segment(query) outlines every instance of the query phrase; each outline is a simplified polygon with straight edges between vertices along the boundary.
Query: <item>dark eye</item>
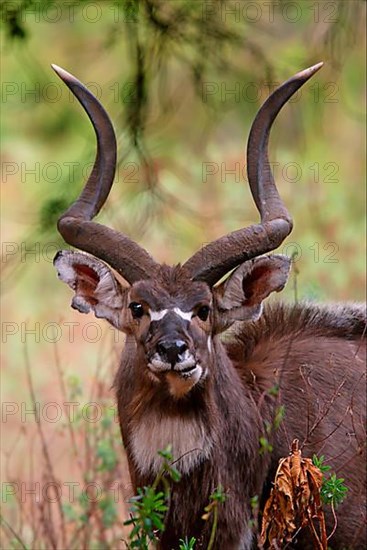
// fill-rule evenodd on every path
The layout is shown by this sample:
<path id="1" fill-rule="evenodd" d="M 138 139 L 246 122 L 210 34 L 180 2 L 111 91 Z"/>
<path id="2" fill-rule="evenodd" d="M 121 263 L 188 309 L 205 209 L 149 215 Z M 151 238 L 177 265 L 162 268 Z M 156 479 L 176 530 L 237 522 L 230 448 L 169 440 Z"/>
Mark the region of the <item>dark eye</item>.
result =
<path id="1" fill-rule="evenodd" d="M 144 310 L 142 304 L 135 302 L 133 302 L 129 304 L 129 307 L 131 311 L 133 318 L 136 319 L 141 318 L 144 314 Z"/>
<path id="2" fill-rule="evenodd" d="M 204 305 L 199 308 L 197 312 L 197 316 L 203 321 L 206 321 L 208 317 L 210 310 L 209 306 Z"/>

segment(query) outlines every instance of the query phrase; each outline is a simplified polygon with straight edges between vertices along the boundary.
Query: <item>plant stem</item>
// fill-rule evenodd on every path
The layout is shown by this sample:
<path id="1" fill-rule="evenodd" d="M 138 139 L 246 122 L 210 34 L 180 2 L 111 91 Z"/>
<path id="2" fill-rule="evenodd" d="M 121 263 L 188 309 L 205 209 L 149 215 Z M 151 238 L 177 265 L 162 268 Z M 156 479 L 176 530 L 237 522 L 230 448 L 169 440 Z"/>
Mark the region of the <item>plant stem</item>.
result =
<path id="1" fill-rule="evenodd" d="M 213 522 L 210 539 L 207 548 L 207 550 L 212 550 L 214 544 L 217 527 L 218 517 L 218 509 L 217 502 L 214 507 L 213 514 Z"/>

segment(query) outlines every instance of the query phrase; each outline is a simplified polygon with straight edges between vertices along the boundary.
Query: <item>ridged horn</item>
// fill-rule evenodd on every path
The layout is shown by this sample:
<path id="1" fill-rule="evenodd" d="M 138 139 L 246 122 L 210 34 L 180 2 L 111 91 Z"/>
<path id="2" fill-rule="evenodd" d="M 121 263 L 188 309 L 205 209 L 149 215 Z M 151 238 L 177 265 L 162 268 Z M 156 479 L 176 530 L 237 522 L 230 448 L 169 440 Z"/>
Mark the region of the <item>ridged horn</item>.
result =
<path id="1" fill-rule="evenodd" d="M 75 96 L 83 107 L 92 123 L 97 139 L 97 152 L 93 169 L 79 197 L 58 220 L 58 230 L 68 244 L 93 255 L 105 261 L 118 272 L 131 284 L 139 280 L 153 277 L 158 265 L 146 250 L 125 235 L 102 225 L 91 221 L 98 213 L 107 199 L 113 183 L 116 167 L 116 140 L 114 130 L 108 115 L 100 103 L 94 96 L 81 82 L 68 72 L 56 65 L 51 66 Z"/>
<path id="2" fill-rule="evenodd" d="M 261 220 L 259 224 L 237 230 L 210 243 L 194 254 L 184 265 L 189 271 L 194 280 L 201 280 L 213 285 L 225 274 L 243 262 L 271 251 L 278 247 L 290 233 L 292 229 L 292 219 L 278 193 L 271 170 L 268 157 L 268 148 L 269 134 L 274 120 L 283 106 L 300 87 L 322 67 L 322 62 L 298 73 L 278 87 L 268 98 L 259 110 L 251 127 L 247 150 L 247 172 L 252 195 L 259 211 Z"/>

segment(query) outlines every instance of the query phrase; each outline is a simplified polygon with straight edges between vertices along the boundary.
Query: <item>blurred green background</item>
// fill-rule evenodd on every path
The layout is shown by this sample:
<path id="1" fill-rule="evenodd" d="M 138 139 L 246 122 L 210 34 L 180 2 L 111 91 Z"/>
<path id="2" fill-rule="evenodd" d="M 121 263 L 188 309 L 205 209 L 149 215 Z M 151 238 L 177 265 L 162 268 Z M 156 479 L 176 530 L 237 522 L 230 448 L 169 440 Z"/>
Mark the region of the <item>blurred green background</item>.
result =
<path id="1" fill-rule="evenodd" d="M 111 345 L 119 347 L 124 340 L 99 321 L 70 310 L 71 291 L 58 282 L 51 262 L 55 252 L 64 246 L 56 231 L 57 216 L 78 194 L 94 159 L 95 141 L 88 119 L 49 65 L 54 62 L 74 74 L 95 92 L 109 113 L 117 133 L 119 162 L 114 188 L 99 220 L 129 234 L 161 261 L 171 263 L 183 261 L 201 245 L 225 233 L 259 220 L 246 181 L 245 145 L 252 119 L 272 88 L 298 71 L 322 60 L 326 65 L 280 113 L 271 136 L 270 153 L 279 190 L 295 221 L 294 231 L 280 250 L 289 255 L 296 251 L 297 298 L 325 301 L 362 300 L 365 294 L 365 2 L 361 0 L 307 1 L 281 1 L 122 0 L 111 2 L 21 0 L 2 3 L 2 205 L 2 263 L 3 401 L 29 404 L 29 386 L 26 381 L 24 351 L 26 345 L 38 401 L 63 402 L 55 376 L 55 347 L 64 372 L 79 376 L 87 390 L 95 381 L 97 368 L 109 392 L 117 355 L 111 353 Z M 32 417 L 23 425 L 19 411 L 6 418 L 3 458 L 24 430 L 29 429 L 12 455 L 11 475 L 3 463 L 3 476 L 30 476 L 24 456 L 32 434 Z M 295 276 L 280 297 L 289 301 L 295 300 Z M 60 465 L 62 444 L 58 439 L 54 449 Z M 70 457 L 65 472 L 69 472 L 73 462 Z"/>

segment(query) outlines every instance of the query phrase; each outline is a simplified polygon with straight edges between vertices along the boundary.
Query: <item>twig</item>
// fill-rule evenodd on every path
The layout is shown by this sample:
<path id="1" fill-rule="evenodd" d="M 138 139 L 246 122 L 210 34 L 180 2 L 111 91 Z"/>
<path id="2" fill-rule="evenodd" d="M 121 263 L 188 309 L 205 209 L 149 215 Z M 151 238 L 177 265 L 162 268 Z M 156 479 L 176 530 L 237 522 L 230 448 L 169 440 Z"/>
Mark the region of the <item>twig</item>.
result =
<path id="1" fill-rule="evenodd" d="M 322 421 L 328 414 L 334 402 L 340 395 L 340 391 L 346 382 L 346 377 L 340 383 L 331 396 L 331 397 L 326 404 L 325 402 L 319 416 L 315 421 L 308 433 L 307 433 L 305 441 L 302 443 L 304 447 L 309 440 L 313 433 Z"/>
<path id="2" fill-rule="evenodd" d="M 67 424 L 72 445 L 73 451 L 74 456 L 81 473 L 83 476 L 83 468 L 80 457 L 77 447 L 74 430 L 74 427 L 71 421 L 70 417 L 66 408 L 66 404 L 68 400 L 67 392 L 64 379 L 64 374 L 61 367 L 58 351 L 57 344 L 55 341 L 53 348 L 54 350 L 55 363 L 60 383 L 62 395 L 64 400 L 63 407 L 66 414 L 67 420 Z"/>
<path id="3" fill-rule="evenodd" d="M 331 501 L 331 508 L 334 520 L 334 526 L 332 531 L 327 538 L 328 541 L 334 534 L 337 528 L 338 523 L 333 501 Z"/>
<path id="4" fill-rule="evenodd" d="M 295 250 L 291 256 L 291 260 L 293 268 L 293 284 L 294 300 L 295 304 L 298 304 L 299 300 L 298 299 L 298 280 L 299 270 L 295 263 L 296 258 L 298 254 Z"/>
<path id="5" fill-rule="evenodd" d="M 11 526 L 5 519 L 2 514 L 1 516 L 0 514 L 1 521 L 9 530 L 11 533 L 16 539 L 20 544 L 23 550 L 27 550 L 27 547 L 21 538 L 14 530 Z"/>
<path id="6" fill-rule="evenodd" d="M 53 470 L 51 459 L 49 453 L 45 436 L 42 427 L 40 417 L 36 412 L 35 417 L 37 428 L 41 442 L 43 456 L 44 456 L 48 472 L 52 480 L 56 480 Z M 33 406 L 36 411 L 36 400 L 31 373 L 27 345 L 25 342 L 24 347 L 24 354 L 26 370 L 27 379 Z M 56 550 L 57 546 L 56 537 L 53 528 L 52 522 L 48 522 L 44 524 L 47 533 L 49 533 L 51 545 Z M 64 525 L 64 521 L 62 524 L 62 537 L 63 547 L 66 547 L 66 535 Z M 59 498 L 57 500 L 60 516 L 64 517 L 63 509 Z"/>

